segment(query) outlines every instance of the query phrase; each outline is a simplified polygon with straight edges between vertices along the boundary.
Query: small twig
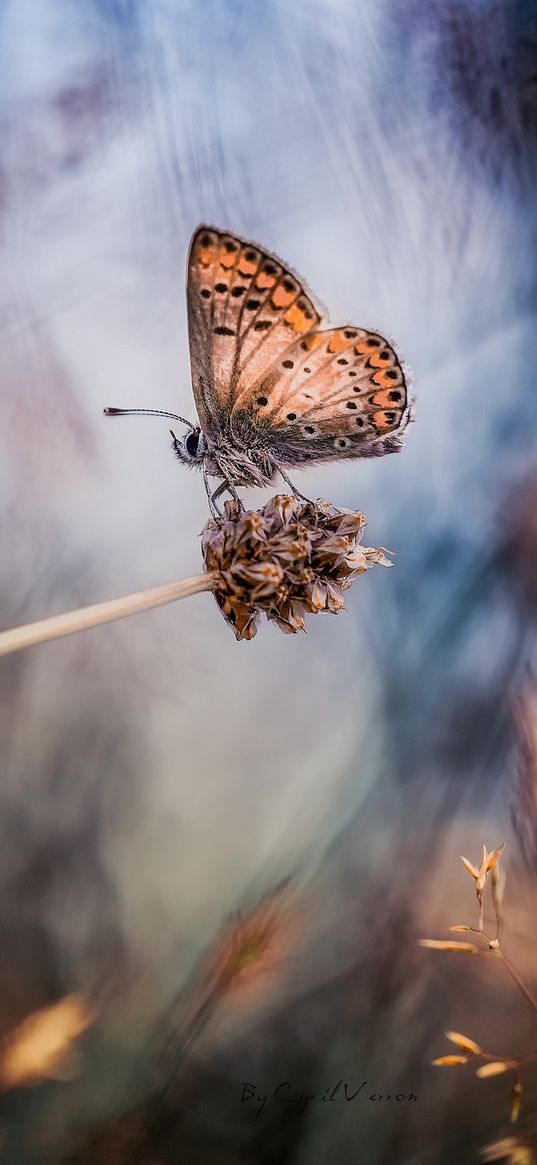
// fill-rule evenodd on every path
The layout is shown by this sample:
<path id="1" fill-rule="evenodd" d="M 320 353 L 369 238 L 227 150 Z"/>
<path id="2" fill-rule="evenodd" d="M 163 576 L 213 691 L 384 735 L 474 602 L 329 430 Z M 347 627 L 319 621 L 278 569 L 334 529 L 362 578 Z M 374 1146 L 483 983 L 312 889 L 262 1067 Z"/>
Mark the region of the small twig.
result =
<path id="1" fill-rule="evenodd" d="M 205 573 L 178 581 L 164 584 L 112 600 L 82 608 L 0 633 L 0 656 L 31 646 L 91 628 L 145 611 L 187 597 L 196 593 L 215 590 L 217 575 L 213 573 Z"/>

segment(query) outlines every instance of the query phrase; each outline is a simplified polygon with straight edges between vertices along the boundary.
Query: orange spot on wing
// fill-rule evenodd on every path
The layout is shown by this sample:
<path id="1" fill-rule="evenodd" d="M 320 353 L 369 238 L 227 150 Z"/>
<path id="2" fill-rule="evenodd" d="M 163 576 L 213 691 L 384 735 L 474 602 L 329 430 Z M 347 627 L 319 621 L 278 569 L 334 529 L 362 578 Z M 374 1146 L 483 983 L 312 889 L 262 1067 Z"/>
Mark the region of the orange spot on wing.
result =
<path id="1" fill-rule="evenodd" d="M 341 351 L 348 346 L 348 340 L 344 337 L 343 332 L 339 331 L 333 333 L 330 339 L 327 349 L 329 353 L 336 353 Z"/>
<path id="2" fill-rule="evenodd" d="M 382 388 L 396 388 L 400 382 L 399 377 L 395 380 L 391 375 L 387 375 L 388 371 L 393 371 L 384 369 L 376 372 L 372 375 L 371 379 L 374 384 L 378 385 Z"/>
<path id="3" fill-rule="evenodd" d="M 245 275 L 254 275 L 257 269 L 257 265 L 256 261 L 247 261 L 242 254 L 240 261 L 240 268 L 241 272 Z"/>
<path id="4" fill-rule="evenodd" d="M 379 432 L 390 430 L 397 426 L 398 420 L 388 420 L 385 411 L 378 411 L 370 415 L 370 421 Z"/>
<path id="5" fill-rule="evenodd" d="M 318 333 L 305 337 L 300 346 L 306 351 L 310 351 L 319 345 L 322 341 L 323 337 L 323 333 Z M 290 313 L 288 312 L 284 318 L 289 322 L 288 317 Z"/>
<path id="6" fill-rule="evenodd" d="M 373 404 L 380 406 L 389 410 L 400 408 L 401 404 L 401 400 L 397 401 L 390 400 L 390 392 L 394 390 L 384 389 L 381 391 L 376 393 L 371 399 Z"/>
<path id="7" fill-rule="evenodd" d="M 224 248 L 221 248 L 219 258 L 221 266 L 227 269 L 232 268 L 235 264 L 236 258 L 236 254 L 227 252 Z"/>
<path id="8" fill-rule="evenodd" d="M 362 339 L 357 342 L 354 346 L 354 352 L 358 355 L 364 355 L 369 356 L 376 350 L 369 347 L 367 339 Z"/>
<path id="9" fill-rule="evenodd" d="M 272 288 L 276 282 L 276 276 L 269 275 L 264 272 L 260 272 L 257 277 L 256 281 L 256 285 L 259 289 L 263 289 Z"/>
<path id="10" fill-rule="evenodd" d="M 276 308 L 287 307 L 293 300 L 295 295 L 295 291 L 288 292 L 281 285 L 276 288 L 272 297 L 272 302 Z"/>
<path id="11" fill-rule="evenodd" d="M 284 317 L 285 321 L 292 327 L 294 331 L 300 334 L 308 330 L 311 326 L 311 321 L 307 318 L 305 314 L 297 305 L 293 305 L 286 313 Z M 308 343 L 308 349 L 314 346 L 314 343 Z"/>
<path id="12" fill-rule="evenodd" d="M 197 262 L 204 267 L 209 267 L 214 263 L 215 255 L 215 248 L 200 248 L 197 253 Z"/>
<path id="13" fill-rule="evenodd" d="M 384 369 L 391 367 L 393 363 L 393 357 L 388 361 L 382 358 L 379 349 L 369 349 L 369 363 L 371 367 Z"/>

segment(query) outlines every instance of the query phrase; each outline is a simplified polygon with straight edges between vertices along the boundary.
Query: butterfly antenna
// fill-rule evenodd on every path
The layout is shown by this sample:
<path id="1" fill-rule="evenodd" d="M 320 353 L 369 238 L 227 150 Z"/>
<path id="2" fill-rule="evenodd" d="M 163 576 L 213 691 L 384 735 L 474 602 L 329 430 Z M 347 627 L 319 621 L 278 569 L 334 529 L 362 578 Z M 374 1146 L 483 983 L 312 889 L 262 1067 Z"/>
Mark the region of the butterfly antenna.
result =
<path id="1" fill-rule="evenodd" d="M 153 415 L 170 418 L 184 423 L 189 429 L 193 430 L 197 427 L 181 416 L 167 411 L 151 409 L 127 409 L 111 407 L 107 407 L 103 410 L 105 415 L 110 416 L 129 415 L 134 414 Z"/>

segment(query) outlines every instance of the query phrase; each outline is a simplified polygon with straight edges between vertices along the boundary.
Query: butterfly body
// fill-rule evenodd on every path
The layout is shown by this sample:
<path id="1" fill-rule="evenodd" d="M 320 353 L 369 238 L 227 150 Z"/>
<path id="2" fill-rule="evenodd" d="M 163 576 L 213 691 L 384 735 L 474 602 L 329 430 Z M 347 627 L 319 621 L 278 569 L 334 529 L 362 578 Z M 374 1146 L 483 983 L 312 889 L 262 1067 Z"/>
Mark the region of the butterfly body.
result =
<path id="1" fill-rule="evenodd" d="M 186 440 L 180 440 L 172 434 L 174 451 L 182 463 L 194 468 L 202 469 L 208 476 L 221 478 L 235 486 L 268 486 L 274 479 L 277 473 L 276 466 L 262 449 L 245 449 L 240 443 L 240 438 L 233 440 L 223 434 L 215 445 L 202 430 L 196 428 L 187 436 Z M 187 447 L 193 436 L 197 443 L 196 452 L 191 452 Z"/>
<path id="2" fill-rule="evenodd" d="M 285 469 L 332 461 L 385 455 L 403 448 L 402 436 L 411 416 L 405 375 L 393 347 L 382 335 L 351 325 L 335 328 L 322 327 L 322 316 L 300 279 L 277 257 L 253 243 L 208 226 L 200 226 L 192 238 L 187 265 L 187 302 L 192 385 L 199 421 L 182 440 L 173 435 L 174 452 L 183 463 L 202 468 L 207 486 L 207 476 L 222 478 L 223 488 L 269 485 L 279 473 L 287 480 Z M 144 410 L 106 410 L 112 412 Z"/>

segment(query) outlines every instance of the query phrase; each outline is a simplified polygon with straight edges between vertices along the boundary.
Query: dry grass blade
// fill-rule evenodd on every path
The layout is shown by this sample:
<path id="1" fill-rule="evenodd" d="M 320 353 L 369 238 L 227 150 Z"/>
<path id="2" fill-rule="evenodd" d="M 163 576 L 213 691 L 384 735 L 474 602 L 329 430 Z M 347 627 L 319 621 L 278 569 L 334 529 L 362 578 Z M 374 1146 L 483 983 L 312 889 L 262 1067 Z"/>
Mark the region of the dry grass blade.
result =
<path id="1" fill-rule="evenodd" d="M 430 949 L 450 951 L 458 953 L 464 953 L 477 954 L 481 953 L 475 944 L 459 942 L 454 940 L 419 939 L 417 944 Z"/>
<path id="2" fill-rule="evenodd" d="M 519 840 L 524 860 L 529 870 L 533 872 L 537 864 L 537 688 L 534 684 L 527 687 L 524 693 L 515 706 L 516 722 L 518 729 L 518 770 L 514 793 L 514 802 L 512 808 L 513 823 Z"/>

